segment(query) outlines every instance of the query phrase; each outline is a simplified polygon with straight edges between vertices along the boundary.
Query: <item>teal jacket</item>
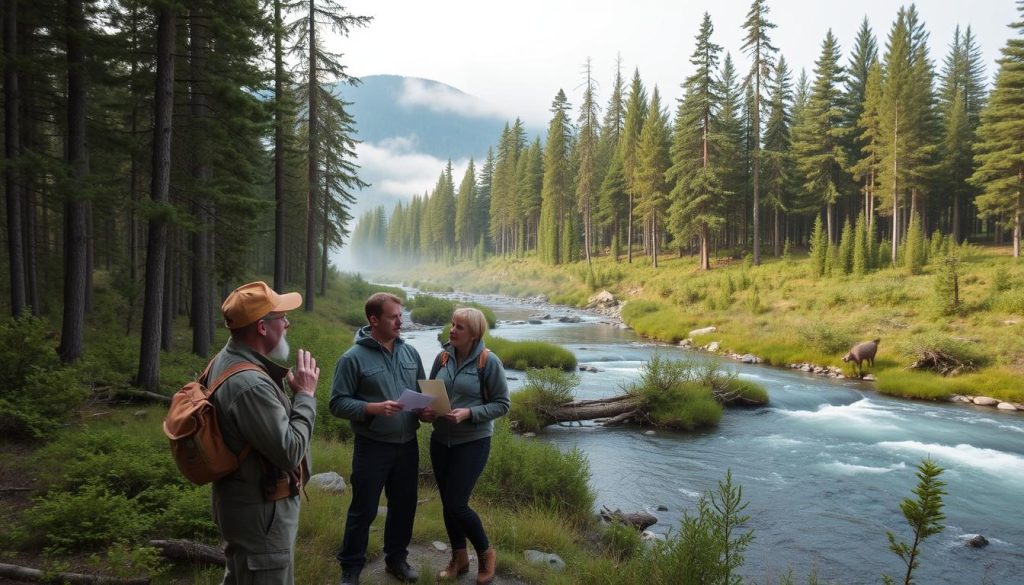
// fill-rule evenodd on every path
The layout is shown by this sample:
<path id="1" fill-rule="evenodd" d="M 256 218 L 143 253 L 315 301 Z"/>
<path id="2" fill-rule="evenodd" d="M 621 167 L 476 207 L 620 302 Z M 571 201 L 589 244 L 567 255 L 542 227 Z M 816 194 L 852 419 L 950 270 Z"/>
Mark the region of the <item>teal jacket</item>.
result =
<path id="1" fill-rule="evenodd" d="M 418 417 L 411 412 L 405 411 L 389 417 L 368 415 L 365 410 L 368 403 L 399 399 L 403 391 L 407 389 L 419 392 L 417 380 L 425 378 L 423 366 L 418 352 L 400 338 L 395 340 L 393 351 L 389 352 L 371 336 L 369 326 L 364 326 L 356 332 L 354 344 L 344 353 L 337 363 L 333 380 L 329 411 L 336 416 L 349 420 L 356 435 L 383 442 L 401 444 L 415 439 L 419 423 Z"/>
<path id="2" fill-rule="evenodd" d="M 440 417 L 435 421 L 431 440 L 446 445 L 456 445 L 491 436 L 494 428 L 494 420 L 508 413 L 511 404 L 503 365 L 498 356 L 491 351 L 484 366 L 483 379 L 488 399 L 486 403 L 481 393 L 481 381 L 478 369 L 479 357 L 485 346 L 481 339 L 461 364 L 457 364 L 454 349 L 447 343 L 441 351 L 450 354 L 443 368 L 436 358 L 429 378 L 444 380 L 452 408 L 469 408 L 472 418 L 459 424 L 454 424 Z"/>
<path id="3" fill-rule="evenodd" d="M 213 483 L 214 500 L 230 500 L 247 503 L 263 503 L 263 495 L 260 483 L 262 473 L 260 456 L 272 465 L 283 471 L 295 470 L 307 458 L 316 415 L 316 399 L 306 394 L 297 394 L 290 400 L 283 391 L 283 381 L 289 370 L 230 338 L 226 345 L 214 359 L 209 378 L 211 382 L 231 365 L 242 362 L 249 362 L 262 367 L 266 372 L 244 371 L 232 376 L 217 390 L 212 399 L 225 443 L 235 453 L 240 453 L 246 444 L 250 444 L 253 450 L 237 471 Z"/>

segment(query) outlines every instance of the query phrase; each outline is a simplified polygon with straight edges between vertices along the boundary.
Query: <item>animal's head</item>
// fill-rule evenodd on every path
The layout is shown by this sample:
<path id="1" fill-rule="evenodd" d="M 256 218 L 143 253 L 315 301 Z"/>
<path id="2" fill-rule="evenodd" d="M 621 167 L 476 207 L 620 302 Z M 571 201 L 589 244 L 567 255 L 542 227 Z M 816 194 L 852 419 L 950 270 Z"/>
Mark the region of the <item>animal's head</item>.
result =
<path id="1" fill-rule="evenodd" d="M 850 362 L 855 360 L 855 359 L 852 352 L 849 352 L 843 357 L 841 361 L 844 362 Z"/>

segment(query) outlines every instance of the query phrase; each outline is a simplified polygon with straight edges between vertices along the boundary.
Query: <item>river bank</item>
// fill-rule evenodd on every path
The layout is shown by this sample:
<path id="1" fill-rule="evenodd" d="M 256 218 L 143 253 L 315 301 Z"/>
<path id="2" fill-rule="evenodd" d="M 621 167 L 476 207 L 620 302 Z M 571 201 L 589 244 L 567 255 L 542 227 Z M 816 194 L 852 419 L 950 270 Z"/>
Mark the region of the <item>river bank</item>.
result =
<path id="1" fill-rule="evenodd" d="M 867 371 L 877 378 L 876 388 L 884 394 L 916 399 L 948 401 L 955 396 L 986 397 L 1011 405 L 1024 403 L 1024 268 L 997 250 L 976 249 L 965 263 L 961 293 L 964 309 L 955 315 L 941 315 L 934 306 L 934 274 L 908 275 L 896 269 L 880 270 L 862 277 L 813 278 L 808 275 L 807 259 L 769 260 L 757 267 L 741 262 L 722 262 L 709 272 L 695 271 L 687 259 L 665 258 L 659 269 L 598 258 L 588 272 L 585 263 L 551 267 L 530 258 L 493 258 L 480 267 L 467 263 L 422 269 L 431 279 L 412 280 L 407 272 L 399 276 L 417 287 L 437 291 L 458 289 L 481 294 L 496 293 L 519 297 L 543 296 L 553 303 L 584 308 L 594 295 L 605 289 L 626 307 L 620 317 L 640 335 L 674 345 L 691 337 L 689 332 L 715 325 L 714 339 L 704 334 L 691 339 L 696 348 L 716 342 L 732 354 L 757 356 L 764 364 L 832 372 L 853 376 L 852 368 L 840 360 L 857 341 L 882 339 L 875 366 Z M 907 369 L 921 354 L 937 350 L 964 363 L 963 373 L 952 377 Z"/>

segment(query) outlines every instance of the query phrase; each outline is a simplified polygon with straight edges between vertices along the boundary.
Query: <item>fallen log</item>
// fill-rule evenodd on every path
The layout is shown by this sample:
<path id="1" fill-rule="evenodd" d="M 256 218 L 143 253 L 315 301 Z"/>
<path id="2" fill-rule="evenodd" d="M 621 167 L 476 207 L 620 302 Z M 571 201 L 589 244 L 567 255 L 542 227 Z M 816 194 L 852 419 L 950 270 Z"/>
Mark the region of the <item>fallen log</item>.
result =
<path id="1" fill-rule="evenodd" d="M 570 402 L 551 408 L 546 409 L 540 413 L 542 418 L 546 420 L 546 424 L 552 424 L 558 422 L 569 422 L 598 419 L 614 419 L 624 414 L 635 413 L 641 404 L 640 398 L 629 395 L 621 395 L 613 398 Z M 603 424 L 609 424 L 608 420 Z"/>
<path id="2" fill-rule="evenodd" d="M 602 506 L 600 514 L 601 518 L 609 522 L 615 522 L 626 525 L 632 526 L 639 531 L 643 531 L 648 527 L 657 523 L 657 517 L 645 512 L 625 513 L 618 509 L 612 510 L 606 506 Z"/>
<path id="3" fill-rule="evenodd" d="M 186 539 L 170 539 L 168 540 L 150 540 L 149 545 L 158 549 L 164 557 L 174 560 L 183 560 L 195 563 L 224 566 L 226 562 L 226 557 L 221 549 Z"/>
<path id="4" fill-rule="evenodd" d="M 0 563 L 0 577 L 22 582 L 79 585 L 148 585 L 151 581 L 149 577 L 131 578 L 122 578 L 66 572 L 54 573 L 17 565 L 6 564 Z"/>

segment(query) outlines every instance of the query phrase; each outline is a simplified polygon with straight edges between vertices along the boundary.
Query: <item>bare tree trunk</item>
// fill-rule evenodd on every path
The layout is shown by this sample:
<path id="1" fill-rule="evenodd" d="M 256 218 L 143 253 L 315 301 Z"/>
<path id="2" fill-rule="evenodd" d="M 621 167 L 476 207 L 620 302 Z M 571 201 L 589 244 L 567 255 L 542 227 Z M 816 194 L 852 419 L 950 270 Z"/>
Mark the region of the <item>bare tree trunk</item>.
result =
<path id="1" fill-rule="evenodd" d="M 18 74 L 18 56 L 17 37 L 18 31 L 17 4 L 16 0 L 6 0 L 3 18 L 4 65 L 5 161 L 8 165 L 5 171 L 5 182 L 10 280 L 11 312 L 13 316 L 18 317 L 26 306 L 24 255 L 23 244 L 22 205 L 23 201 L 21 175 L 18 165 L 21 154 L 19 118 L 20 106 L 20 98 Z"/>
<path id="2" fill-rule="evenodd" d="M 318 88 L 316 46 L 315 0 L 310 0 L 309 7 L 308 40 L 309 44 L 308 97 L 308 181 L 306 216 L 306 222 L 305 300 L 304 304 L 306 312 L 312 312 L 314 308 L 315 282 L 314 246 L 315 242 L 314 225 L 314 214 L 319 186 L 318 173 L 319 169 L 318 154 Z"/>
<path id="3" fill-rule="evenodd" d="M 38 236 L 36 213 L 36 183 L 32 174 L 25 174 L 22 189 L 23 236 L 26 303 L 34 316 L 41 315 L 42 306 L 39 294 L 39 268 L 37 240 Z M 35 102 L 33 82 L 30 76 L 21 70 L 19 77 L 21 134 L 20 145 L 24 152 L 34 152 L 37 143 L 34 119 L 32 114 Z M 33 24 L 18 23 L 18 44 L 27 55 L 32 53 L 31 41 L 33 37 Z"/>
<path id="4" fill-rule="evenodd" d="M 64 282 L 63 302 L 64 306 L 59 354 L 63 363 L 71 363 L 80 358 L 83 352 L 84 318 L 86 301 L 87 241 L 87 215 L 88 203 L 83 193 L 89 169 L 86 134 L 86 103 L 87 95 L 83 47 L 84 43 L 85 23 L 82 0 L 68 0 L 66 7 L 67 29 L 68 119 L 67 142 L 67 158 L 71 171 L 70 191 L 65 195 Z"/>
<path id="5" fill-rule="evenodd" d="M 163 6 L 158 9 L 157 68 L 154 110 L 155 116 L 154 120 L 151 198 L 156 205 L 167 205 L 168 199 L 171 151 L 174 67 L 173 53 L 176 35 L 176 22 L 173 7 Z M 135 383 L 150 391 L 158 391 L 159 385 L 161 323 L 164 300 L 164 274 L 166 251 L 167 222 L 163 215 L 158 213 L 149 220 L 145 291 L 139 369 Z"/>
<path id="6" fill-rule="evenodd" d="M 201 357 L 207 357 L 210 350 L 212 305 L 211 301 L 209 247 L 210 216 L 204 196 L 209 183 L 210 169 L 207 159 L 208 155 L 207 142 L 203 128 L 209 109 L 206 96 L 205 65 L 208 50 L 207 31 L 207 21 L 200 7 L 190 13 L 191 116 L 194 130 L 191 134 L 192 146 L 192 174 L 194 187 L 192 209 L 197 225 L 192 234 L 191 290 L 192 352 Z"/>
<path id="7" fill-rule="evenodd" d="M 282 104 L 284 87 L 283 42 L 283 22 L 281 12 L 281 0 L 274 0 L 274 44 L 275 78 L 274 119 L 275 127 L 274 163 L 275 214 L 274 263 L 274 289 L 282 294 L 285 284 L 285 202 L 284 198 L 285 160 L 284 146 L 285 134 L 283 105 Z"/>

